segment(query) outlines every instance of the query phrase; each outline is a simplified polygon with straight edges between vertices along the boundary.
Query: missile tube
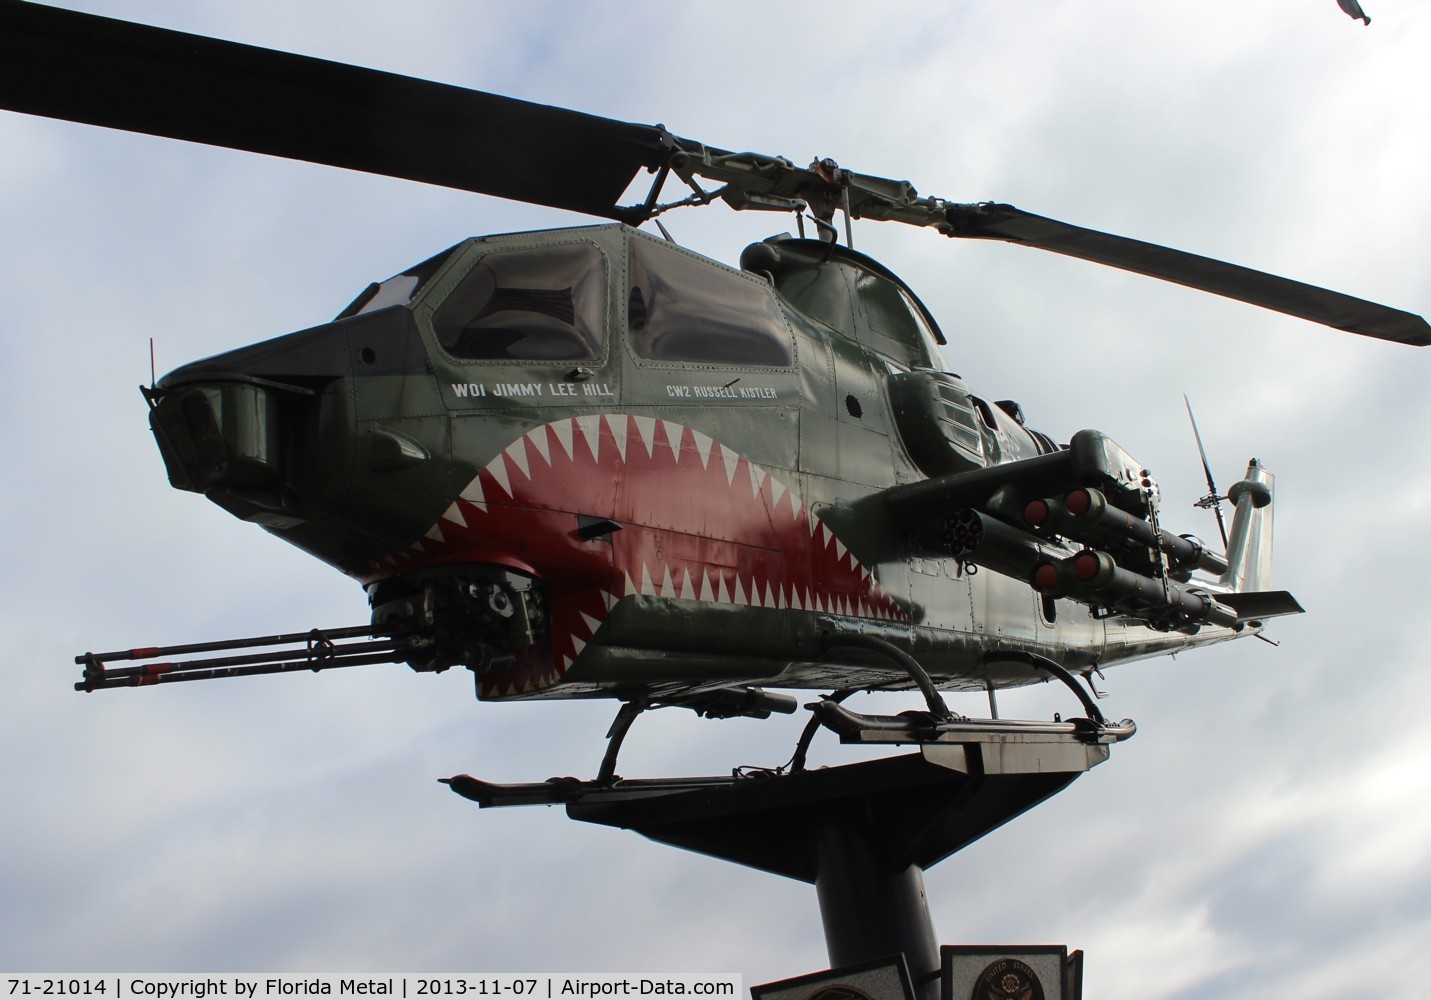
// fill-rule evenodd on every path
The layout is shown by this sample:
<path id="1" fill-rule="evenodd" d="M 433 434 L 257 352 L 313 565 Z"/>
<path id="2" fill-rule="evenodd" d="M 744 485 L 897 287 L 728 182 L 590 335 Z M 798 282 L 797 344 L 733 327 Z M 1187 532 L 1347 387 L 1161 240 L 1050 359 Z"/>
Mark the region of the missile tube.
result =
<path id="1" fill-rule="evenodd" d="M 1068 596 L 1083 603 L 1119 608 L 1135 612 L 1171 613 L 1190 622 L 1232 627 L 1238 623 L 1236 611 L 1216 602 L 1212 596 L 1172 581 L 1162 581 L 1122 568 L 1106 553 L 1086 548 L 1067 560 L 1041 563 L 1035 567 L 1030 580 L 1035 589 L 1060 596 Z"/>
<path id="2" fill-rule="evenodd" d="M 1037 565 L 1043 562 L 1060 559 L 1068 555 L 1068 551 L 974 509 L 966 507 L 949 519 L 946 525 L 945 540 L 953 557 L 961 562 L 968 562 L 1019 580 L 1027 581 Z"/>
<path id="3" fill-rule="evenodd" d="M 946 525 L 946 542 L 953 557 L 1027 583 L 1036 591 L 1056 597 L 1067 597 L 1086 605 L 1107 607 L 1154 619 L 1171 616 L 1190 624 L 1208 624 L 1235 627 L 1237 614 L 1208 595 L 1172 581 L 1165 582 L 1124 569 L 1107 553 L 1087 548 L 1075 554 L 972 508 L 965 508 L 949 519 Z"/>
<path id="4" fill-rule="evenodd" d="M 1048 527 L 1060 534 L 1089 545 L 1129 542 L 1146 547 L 1162 549 L 1178 568 L 1195 568 L 1220 577 L 1227 569 L 1227 560 L 1210 551 L 1197 538 L 1175 535 L 1111 505 L 1100 491 L 1088 487 L 1072 490 L 1063 500 L 1053 498 L 1033 500 L 1024 507 L 1024 520 L 1034 528 Z"/>

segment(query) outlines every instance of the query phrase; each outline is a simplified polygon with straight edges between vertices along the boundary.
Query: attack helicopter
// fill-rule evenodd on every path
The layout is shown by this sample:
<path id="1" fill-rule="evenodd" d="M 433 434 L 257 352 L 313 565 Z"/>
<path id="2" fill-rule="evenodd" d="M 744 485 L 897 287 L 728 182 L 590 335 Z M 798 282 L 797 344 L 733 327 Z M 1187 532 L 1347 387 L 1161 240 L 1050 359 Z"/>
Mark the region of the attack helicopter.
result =
<path id="1" fill-rule="evenodd" d="M 1031 427 L 1014 401 L 987 401 L 942 363 L 938 322 L 895 273 L 849 246 L 852 219 L 906 222 L 952 238 L 1002 240 L 1142 273 L 1375 338 L 1425 346 L 1431 334 L 1421 317 L 1248 269 L 1051 220 L 1007 205 L 922 197 L 910 183 L 860 174 L 824 159 L 803 168 L 782 156 L 725 151 L 668 131 L 324 61 L 29 4 L 4 3 L 0 106 L 17 111 L 317 162 L 581 212 L 605 224 L 471 239 L 370 286 L 330 323 L 182 366 L 149 388 L 150 421 L 171 481 L 332 565 L 365 586 L 373 619 L 350 629 L 84 656 L 83 690 L 362 663 L 403 662 L 422 672 L 468 667 L 484 700 L 610 697 L 641 708 L 675 704 L 720 717 L 792 710 L 795 701 L 764 689 L 922 689 L 939 715 L 938 690 L 996 690 L 1061 677 L 1083 696 L 1101 667 L 1260 633 L 1265 619 L 1301 610 L 1288 592 L 1270 590 L 1273 476 L 1255 460 L 1226 497 L 1236 508 L 1222 550 L 1164 528 L 1157 483 L 1147 467 L 1098 430 L 1059 443 Z M 712 204 L 790 214 L 817 233 L 754 243 L 731 268 L 638 229 L 669 211 Z M 170 660 L 294 639 L 304 651 Z M 619 204 L 643 171 L 651 178 L 644 201 Z M 830 709 L 831 724 L 860 727 L 865 720 Z"/>

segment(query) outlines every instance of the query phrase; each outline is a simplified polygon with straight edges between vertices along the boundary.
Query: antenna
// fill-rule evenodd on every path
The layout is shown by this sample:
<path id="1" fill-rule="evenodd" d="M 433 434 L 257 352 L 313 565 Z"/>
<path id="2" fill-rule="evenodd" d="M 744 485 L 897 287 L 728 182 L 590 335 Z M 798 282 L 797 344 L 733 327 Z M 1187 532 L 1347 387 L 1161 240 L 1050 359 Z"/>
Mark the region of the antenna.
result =
<path id="1" fill-rule="evenodd" d="M 154 339 L 152 336 L 149 341 L 151 368 L 151 390 L 155 387 L 157 380 L 155 361 L 155 344 Z"/>
<path id="2" fill-rule="evenodd" d="M 1195 502 L 1194 506 L 1204 509 L 1212 509 L 1215 514 L 1224 549 L 1226 551 L 1228 540 L 1225 524 L 1220 505 L 1227 498 L 1220 495 L 1215 485 L 1203 444 L 1187 394 L 1184 393 L 1185 406 L 1191 423 L 1204 471 L 1209 493 Z"/>

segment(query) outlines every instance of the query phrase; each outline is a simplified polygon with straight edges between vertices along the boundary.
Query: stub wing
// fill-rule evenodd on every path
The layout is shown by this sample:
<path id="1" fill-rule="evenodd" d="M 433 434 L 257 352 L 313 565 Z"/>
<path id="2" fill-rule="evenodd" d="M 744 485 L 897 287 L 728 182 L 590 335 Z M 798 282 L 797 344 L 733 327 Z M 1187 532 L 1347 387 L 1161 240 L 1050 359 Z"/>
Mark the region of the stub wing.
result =
<path id="1" fill-rule="evenodd" d="M 1032 458 L 939 477 L 890 489 L 879 496 L 893 522 L 906 526 L 910 554 L 946 556 L 1020 580 L 1044 596 L 1073 599 L 1103 614 L 1135 619 L 1157 630 L 1194 632 L 1206 624 L 1239 629 L 1268 617 L 1303 611 L 1289 592 L 1265 590 L 1271 575 L 1272 477 L 1255 461 L 1231 493 L 1237 507 L 1226 556 L 1220 555 L 1192 536 L 1172 534 L 1158 524 L 1158 487 L 1147 471 L 1117 444 L 1095 430 L 1076 433 L 1066 449 Z"/>

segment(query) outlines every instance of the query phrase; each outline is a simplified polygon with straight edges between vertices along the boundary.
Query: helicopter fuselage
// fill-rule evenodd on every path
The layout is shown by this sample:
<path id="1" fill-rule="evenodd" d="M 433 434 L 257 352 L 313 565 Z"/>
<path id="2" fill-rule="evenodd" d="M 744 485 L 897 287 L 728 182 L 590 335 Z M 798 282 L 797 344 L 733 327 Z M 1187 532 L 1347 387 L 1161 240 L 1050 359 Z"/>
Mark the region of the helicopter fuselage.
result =
<path id="1" fill-rule="evenodd" d="M 1024 558 L 1069 562 L 1079 548 L 1049 532 L 1020 533 L 992 563 L 943 544 L 956 507 L 892 501 L 925 484 L 974 483 L 978 506 L 1011 509 L 995 469 L 1051 470 L 1069 448 L 1026 426 L 1016 403 L 987 403 L 942 366 L 938 325 L 902 281 L 863 254 L 816 241 L 775 238 L 747 249 L 739 271 L 619 224 L 471 239 L 368 290 L 332 323 L 187 365 L 150 390 L 153 426 L 174 486 L 195 491 L 344 571 L 367 587 L 376 626 L 430 637 L 415 668 L 472 667 L 482 698 L 632 696 L 633 691 L 696 691 L 746 684 L 823 689 L 909 687 L 911 677 L 884 658 L 837 638 L 856 633 L 885 639 L 912 655 L 940 688 L 979 689 L 1030 684 L 1047 676 L 1010 653 L 1033 652 L 1076 672 L 1248 634 L 1245 623 L 1121 615 L 1073 586 L 1031 587 Z M 1105 474 L 1156 527 L 1156 485 L 1138 464 L 1100 436 Z M 1009 478 L 1019 501 L 1086 484 L 1043 473 Z M 1156 557 L 1148 566 L 1166 593 L 1168 562 Z"/>

